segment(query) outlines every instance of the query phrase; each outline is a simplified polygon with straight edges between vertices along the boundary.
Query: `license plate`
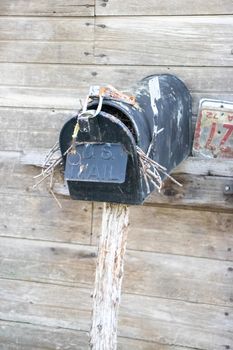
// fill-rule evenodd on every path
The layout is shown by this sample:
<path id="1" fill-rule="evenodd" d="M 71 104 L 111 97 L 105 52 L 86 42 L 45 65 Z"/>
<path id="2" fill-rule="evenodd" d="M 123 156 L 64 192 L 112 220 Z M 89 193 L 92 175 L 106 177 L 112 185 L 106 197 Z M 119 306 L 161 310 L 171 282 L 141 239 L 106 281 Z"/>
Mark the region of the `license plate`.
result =
<path id="1" fill-rule="evenodd" d="M 125 182 L 127 161 L 128 156 L 123 146 L 119 143 L 81 143 L 76 145 L 75 151 L 68 154 L 66 159 L 65 174 L 65 179 L 69 181 L 101 182 L 110 183 L 121 183 Z"/>
<path id="2" fill-rule="evenodd" d="M 200 105 L 194 138 L 193 151 L 193 156 L 198 156 L 204 158 L 233 158 L 233 102 L 223 102 L 214 100 L 210 100 L 206 99 L 201 101 Z"/>

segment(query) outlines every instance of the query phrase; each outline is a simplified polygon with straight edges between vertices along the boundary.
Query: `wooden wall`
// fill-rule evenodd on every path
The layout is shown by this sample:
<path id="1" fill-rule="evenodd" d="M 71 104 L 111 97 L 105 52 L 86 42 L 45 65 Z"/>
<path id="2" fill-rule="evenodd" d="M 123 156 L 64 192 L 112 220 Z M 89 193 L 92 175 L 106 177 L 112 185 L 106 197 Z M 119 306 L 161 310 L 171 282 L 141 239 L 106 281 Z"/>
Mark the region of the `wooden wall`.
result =
<path id="1" fill-rule="evenodd" d="M 199 99 L 203 97 L 221 98 L 233 101 L 233 0 L 186 1 L 92 0 L 0 0 L 0 247 L 0 350 L 67 350 L 88 349 L 88 332 L 90 323 L 93 282 L 96 254 L 96 246 L 101 220 L 101 204 L 71 201 L 67 196 L 60 197 L 63 208 L 59 209 L 43 185 L 36 191 L 31 190 L 38 169 L 25 165 L 25 157 L 33 150 L 37 155 L 52 146 L 64 121 L 74 114 L 90 85 L 105 82 L 124 90 L 138 79 L 153 73 L 174 73 L 184 81 L 192 92 L 194 122 Z M 233 349 L 233 198 L 223 194 L 224 185 L 233 179 L 233 163 L 214 160 L 206 162 L 194 158 L 187 161 L 176 172 L 176 176 L 184 185 L 182 189 L 167 183 L 161 195 L 153 194 L 145 206 L 131 207 L 131 222 L 119 327 L 119 350 L 218 350 Z"/>

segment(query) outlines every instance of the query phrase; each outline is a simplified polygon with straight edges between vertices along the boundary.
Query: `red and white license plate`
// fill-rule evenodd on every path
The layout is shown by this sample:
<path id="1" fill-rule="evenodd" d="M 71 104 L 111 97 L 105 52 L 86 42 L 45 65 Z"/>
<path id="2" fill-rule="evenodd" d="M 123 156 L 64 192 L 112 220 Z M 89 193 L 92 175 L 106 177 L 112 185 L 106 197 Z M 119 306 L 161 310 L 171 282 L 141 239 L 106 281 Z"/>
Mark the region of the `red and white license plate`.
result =
<path id="1" fill-rule="evenodd" d="M 193 150 L 193 155 L 204 158 L 233 158 L 233 102 L 227 102 L 205 99 L 200 101 L 198 116 L 196 126 L 194 137 Z"/>

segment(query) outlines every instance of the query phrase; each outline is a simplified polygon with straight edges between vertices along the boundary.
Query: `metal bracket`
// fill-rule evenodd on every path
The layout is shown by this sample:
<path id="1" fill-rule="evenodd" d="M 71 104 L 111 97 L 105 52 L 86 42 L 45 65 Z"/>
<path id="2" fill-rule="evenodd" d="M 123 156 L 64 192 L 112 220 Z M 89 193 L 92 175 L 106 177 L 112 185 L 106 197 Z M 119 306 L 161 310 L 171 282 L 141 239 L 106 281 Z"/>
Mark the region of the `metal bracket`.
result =
<path id="1" fill-rule="evenodd" d="M 227 195 L 232 195 L 233 193 L 233 183 L 229 184 L 225 184 L 223 193 Z"/>

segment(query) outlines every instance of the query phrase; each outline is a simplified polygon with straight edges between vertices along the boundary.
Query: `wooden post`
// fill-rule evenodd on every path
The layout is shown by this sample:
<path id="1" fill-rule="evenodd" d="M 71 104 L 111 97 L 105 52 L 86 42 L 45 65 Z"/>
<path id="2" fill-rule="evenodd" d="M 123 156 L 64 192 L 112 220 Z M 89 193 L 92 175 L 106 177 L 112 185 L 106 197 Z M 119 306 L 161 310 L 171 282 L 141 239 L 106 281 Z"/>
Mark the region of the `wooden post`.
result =
<path id="1" fill-rule="evenodd" d="M 121 296 L 121 288 L 123 276 L 124 257 L 125 253 L 127 240 L 128 222 L 129 210 L 127 205 L 106 203 L 104 205 L 102 220 L 102 230 L 99 242 L 97 263 L 96 270 L 95 285 L 93 297 L 93 306 L 92 325 L 90 335 L 90 348 L 93 350 L 116 350 L 117 346 L 117 326 L 118 312 Z"/>

